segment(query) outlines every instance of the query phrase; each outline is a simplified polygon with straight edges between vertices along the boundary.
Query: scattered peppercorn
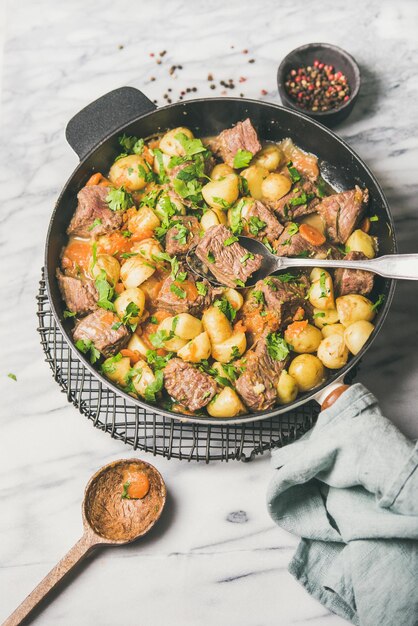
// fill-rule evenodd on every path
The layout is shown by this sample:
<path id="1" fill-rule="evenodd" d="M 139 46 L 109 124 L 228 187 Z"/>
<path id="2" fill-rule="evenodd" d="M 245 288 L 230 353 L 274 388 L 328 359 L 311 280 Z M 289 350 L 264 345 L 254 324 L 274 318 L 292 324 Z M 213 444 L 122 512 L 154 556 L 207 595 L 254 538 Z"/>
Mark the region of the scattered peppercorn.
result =
<path id="1" fill-rule="evenodd" d="M 157 59 L 156 62 L 157 64 L 161 64 L 161 59 Z"/>
<path id="2" fill-rule="evenodd" d="M 321 111 L 325 111 L 336 108 L 348 101 L 351 93 L 350 87 L 345 76 L 342 72 L 335 70 L 334 66 L 325 64 L 318 60 L 315 60 L 312 66 L 301 67 L 291 70 L 286 78 L 285 86 L 289 96 L 297 102 L 300 107 L 314 112 Z"/>
<path id="3" fill-rule="evenodd" d="M 213 81 L 214 79 L 213 75 L 211 74 L 213 73 L 209 73 L 207 79 L 209 81 Z"/>
<path id="4" fill-rule="evenodd" d="M 150 79 L 151 82 L 155 81 L 157 79 L 153 76 L 151 76 Z"/>
<path id="5" fill-rule="evenodd" d="M 248 54 L 248 49 L 245 49 L 241 52 L 243 52 L 243 54 Z"/>
<path id="6" fill-rule="evenodd" d="M 124 46 L 123 45 L 119 45 L 118 48 L 120 50 L 124 49 Z"/>
<path id="7" fill-rule="evenodd" d="M 244 97 L 244 94 L 242 93 L 240 93 L 240 97 Z"/>
<path id="8" fill-rule="evenodd" d="M 211 90 L 216 89 L 216 85 L 215 84 L 211 84 L 210 87 Z"/>
<path id="9" fill-rule="evenodd" d="M 261 92 L 262 95 L 267 95 L 268 93 L 268 91 L 264 89 L 262 89 Z"/>
<path id="10" fill-rule="evenodd" d="M 255 63 L 255 59 L 250 59 L 249 58 L 248 63 Z"/>
<path id="11" fill-rule="evenodd" d="M 165 50 L 164 50 L 158 54 L 160 54 L 160 57 L 166 56 L 164 55 L 168 52 Z"/>

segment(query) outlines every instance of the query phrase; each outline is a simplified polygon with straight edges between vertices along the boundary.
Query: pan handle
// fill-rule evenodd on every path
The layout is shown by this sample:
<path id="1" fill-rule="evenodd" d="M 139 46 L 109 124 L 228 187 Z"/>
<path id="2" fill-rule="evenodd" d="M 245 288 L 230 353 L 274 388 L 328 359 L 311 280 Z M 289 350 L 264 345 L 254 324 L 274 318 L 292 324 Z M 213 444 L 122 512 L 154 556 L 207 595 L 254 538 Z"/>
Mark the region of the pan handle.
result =
<path id="1" fill-rule="evenodd" d="M 102 96 L 84 108 L 71 119 L 66 128 L 66 139 L 81 160 L 94 148 L 106 137 L 141 116 L 154 111 L 157 107 L 140 91 L 132 87 L 121 87 Z"/>

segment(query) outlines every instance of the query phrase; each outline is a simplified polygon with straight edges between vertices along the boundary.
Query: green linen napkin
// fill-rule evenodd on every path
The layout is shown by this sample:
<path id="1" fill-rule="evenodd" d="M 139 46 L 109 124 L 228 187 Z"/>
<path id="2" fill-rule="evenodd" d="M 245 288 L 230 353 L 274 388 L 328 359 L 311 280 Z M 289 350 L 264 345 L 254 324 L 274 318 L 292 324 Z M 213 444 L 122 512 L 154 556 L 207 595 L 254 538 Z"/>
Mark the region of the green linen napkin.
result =
<path id="1" fill-rule="evenodd" d="M 314 428 L 297 442 L 273 452 L 272 459 L 276 471 L 269 486 L 267 498 L 269 511 L 274 521 L 284 529 L 302 538 L 288 570 L 303 584 L 307 591 L 332 611 L 359 626 L 418 626 L 418 447 L 401 434 L 391 422 L 383 416 L 374 396 L 360 384 L 356 384 L 343 393 L 331 407 L 321 413 Z"/>

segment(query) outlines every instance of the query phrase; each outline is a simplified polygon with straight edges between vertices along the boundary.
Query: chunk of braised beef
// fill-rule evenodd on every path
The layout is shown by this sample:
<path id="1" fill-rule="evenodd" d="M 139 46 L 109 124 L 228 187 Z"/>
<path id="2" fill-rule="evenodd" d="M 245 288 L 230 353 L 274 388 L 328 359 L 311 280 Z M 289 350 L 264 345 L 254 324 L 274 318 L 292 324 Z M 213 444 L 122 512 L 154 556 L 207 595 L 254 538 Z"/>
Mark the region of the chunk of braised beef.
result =
<path id="1" fill-rule="evenodd" d="M 195 411 L 204 408 L 212 399 L 217 391 L 217 385 L 214 379 L 206 373 L 202 372 L 190 364 L 178 358 L 173 358 L 167 364 L 164 370 L 164 386 L 171 397 L 191 411 Z"/>
<path id="2" fill-rule="evenodd" d="M 121 212 L 111 210 L 106 201 L 109 190 L 108 186 L 93 185 L 82 188 L 77 195 L 78 203 L 76 210 L 67 229 L 67 234 L 82 237 L 95 237 L 109 233 L 119 229 L 122 225 L 123 220 Z"/>
<path id="3" fill-rule="evenodd" d="M 334 271 L 334 281 L 336 292 L 339 296 L 347 295 L 353 293 L 360 294 L 366 296 L 372 291 L 374 283 L 374 274 L 368 271 L 339 268 Z M 365 260 L 368 258 L 361 252 L 353 251 L 344 256 L 344 260 Z"/>
<path id="4" fill-rule="evenodd" d="M 330 247 L 326 244 L 315 246 L 304 238 L 299 231 L 299 225 L 294 222 L 289 222 L 285 227 L 282 233 L 274 245 L 277 255 L 291 257 L 307 257 L 326 258 L 329 254 Z"/>
<path id="5" fill-rule="evenodd" d="M 130 334 L 125 325 L 120 325 L 120 321 L 117 315 L 110 311 L 98 307 L 97 310 L 77 322 L 73 332 L 73 337 L 75 342 L 82 340 L 85 342 L 91 341 L 97 349 L 106 357 L 114 355 L 127 344 Z"/>
<path id="6" fill-rule="evenodd" d="M 316 207 L 317 212 L 322 216 L 326 224 L 328 237 L 332 242 L 344 244 L 355 229 L 361 218 L 367 205 L 369 197 L 368 190 L 356 186 L 354 189 L 331 195 L 323 199 L 320 204 Z"/>
<path id="7" fill-rule="evenodd" d="M 168 254 L 172 256 L 186 255 L 190 248 L 196 245 L 199 240 L 200 225 L 196 217 L 192 216 L 174 216 L 171 221 L 177 223 L 166 232 L 165 249 Z"/>
<path id="8" fill-rule="evenodd" d="M 245 227 L 246 234 L 254 237 L 262 241 L 266 239 L 270 244 L 279 237 L 283 230 L 283 226 L 269 209 L 260 201 L 256 201 L 250 205 L 246 214 Z M 260 223 L 264 222 L 265 226 Z M 256 218 L 253 220 L 250 218 Z"/>
<path id="9" fill-rule="evenodd" d="M 198 315 L 211 304 L 214 292 L 210 284 L 207 280 L 196 277 L 183 266 L 181 266 L 178 275 L 182 280 L 176 279 L 171 275 L 165 278 L 162 285 L 157 298 L 158 307 L 174 314 L 181 313 L 189 313 L 193 315 Z"/>
<path id="10" fill-rule="evenodd" d="M 219 225 L 211 227 L 200 241 L 195 250 L 195 254 L 207 267 L 219 282 L 230 287 L 243 287 L 248 278 L 261 267 L 262 261 L 262 256 L 257 254 L 251 254 L 249 257 L 248 251 L 240 245 L 231 231 L 223 225 Z"/>
<path id="11" fill-rule="evenodd" d="M 85 315 L 93 311 L 97 308 L 98 293 L 93 282 L 87 279 L 76 278 L 71 276 L 67 276 L 58 269 L 56 273 L 59 287 L 62 297 L 66 304 L 69 311 L 76 313 L 79 315 Z"/>
<path id="12" fill-rule="evenodd" d="M 254 291 L 261 291 L 265 305 L 270 311 L 274 312 L 277 317 L 278 328 L 283 328 L 292 321 L 298 309 L 303 309 L 306 316 L 309 316 L 311 309 L 310 305 L 306 298 L 310 284 L 308 278 L 303 274 L 293 276 L 295 277 L 288 281 L 289 275 L 285 275 L 286 279 L 285 282 L 278 277 L 269 277 L 263 280 L 258 281 L 254 287 Z"/>
<path id="13" fill-rule="evenodd" d="M 249 118 L 243 121 L 238 123 L 231 128 L 223 131 L 213 140 L 209 144 L 209 148 L 222 158 L 223 161 L 233 168 L 234 165 L 234 158 L 239 149 L 251 152 L 253 154 L 257 153 L 262 147 L 259 141 L 257 133 Z"/>
<path id="14" fill-rule="evenodd" d="M 284 196 L 278 200 L 266 202 L 267 206 L 275 212 L 282 223 L 300 218 L 311 213 L 315 212 L 320 201 L 317 195 L 317 184 L 307 179 L 295 183 L 291 190 Z"/>
<path id="15" fill-rule="evenodd" d="M 274 404 L 277 398 L 277 383 L 281 373 L 285 367 L 288 359 L 278 361 L 271 357 L 268 351 L 266 336 L 262 336 L 256 343 L 245 355 L 245 364 L 242 366 L 246 369 L 238 378 L 236 382 L 236 389 L 246 405 L 251 412 L 255 412 L 271 408 Z"/>

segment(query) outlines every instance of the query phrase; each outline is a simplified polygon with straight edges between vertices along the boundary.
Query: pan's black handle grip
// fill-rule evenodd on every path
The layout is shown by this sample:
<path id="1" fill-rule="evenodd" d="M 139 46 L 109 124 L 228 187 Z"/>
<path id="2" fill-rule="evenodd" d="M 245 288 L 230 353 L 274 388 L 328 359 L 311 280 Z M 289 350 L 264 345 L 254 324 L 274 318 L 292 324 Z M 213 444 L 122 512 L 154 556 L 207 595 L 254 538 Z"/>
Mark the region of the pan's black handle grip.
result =
<path id="1" fill-rule="evenodd" d="M 121 87 L 106 94 L 85 107 L 70 120 L 66 128 L 66 139 L 81 160 L 94 148 L 105 139 L 137 118 L 153 111 L 157 107 L 142 92 L 132 87 Z"/>

